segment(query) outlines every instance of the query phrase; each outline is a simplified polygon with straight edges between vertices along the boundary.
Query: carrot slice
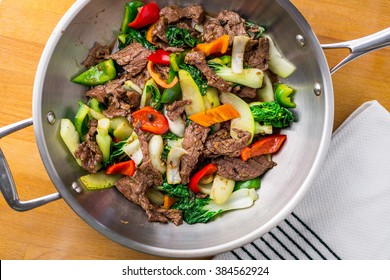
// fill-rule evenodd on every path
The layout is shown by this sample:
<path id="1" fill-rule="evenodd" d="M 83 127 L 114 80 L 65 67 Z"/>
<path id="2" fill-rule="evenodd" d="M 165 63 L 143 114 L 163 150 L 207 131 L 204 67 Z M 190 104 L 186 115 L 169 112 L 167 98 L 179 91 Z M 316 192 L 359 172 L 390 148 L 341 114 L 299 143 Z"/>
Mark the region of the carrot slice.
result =
<path id="1" fill-rule="evenodd" d="M 214 124 L 222 122 L 236 118 L 240 116 L 239 112 L 231 105 L 229 104 L 225 104 L 214 108 L 212 108 L 203 112 L 201 112 L 194 114 L 189 117 L 189 119 L 203 126 L 208 127 Z"/>

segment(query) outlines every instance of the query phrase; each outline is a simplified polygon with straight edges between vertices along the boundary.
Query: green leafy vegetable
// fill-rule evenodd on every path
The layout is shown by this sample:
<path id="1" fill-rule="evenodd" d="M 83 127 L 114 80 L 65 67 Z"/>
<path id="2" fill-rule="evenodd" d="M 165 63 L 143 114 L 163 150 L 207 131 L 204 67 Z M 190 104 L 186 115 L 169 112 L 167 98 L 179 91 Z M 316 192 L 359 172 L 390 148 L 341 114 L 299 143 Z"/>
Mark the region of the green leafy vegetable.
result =
<path id="1" fill-rule="evenodd" d="M 127 140 L 126 140 L 115 143 L 112 146 L 110 157 L 107 163 L 105 164 L 108 166 L 114 164 L 115 162 L 124 161 L 130 158 L 128 156 L 123 149 L 123 147 L 127 144 Z"/>
<path id="2" fill-rule="evenodd" d="M 248 29 L 246 30 L 249 36 L 253 37 L 255 39 L 259 39 L 264 32 L 265 32 L 265 28 L 254 23 L 249 21 L 246 21 L 245 23 L 245 27 Z"/>
<path id="3" fill-rule="evenodd" d="M 199 41 L 199 40 L 193 37 L 190 32 L 189 30 L 177 27 L 178 26 L 169 25 L 166 30 L 166 35 L 168 42 L 169 45 L 176 47 L 186 47 L 184 46 L 193 47 L 200 42 Z"/>
<path id="4" fill-rule="evenodd" d="M 150 50 L 156 50 L 156 47 L 148 41 L 146 39 L 146 31 L 144 30 L 137 30 L 130 28 L 128 30 L 128 34 L 120 34 L 120 36 L 118 36 L 119 42 L 120 40 L 119 49 L 122 49 L 134 41 L 134 40 L 141 44 L 146 48 Z"/>
<path id="5" fill-rule="evenodd" d="M 292 112 L 287 109 L 280 106 L 275 100 L 271 102 L 257 102 L 253 105 L 250 105 L 250 109 L 255 120 L 256 121 L 268 125 L 270 124 L 276 128 L 281 128 L 289 126 L 291 122 L 295 120 Z"/>

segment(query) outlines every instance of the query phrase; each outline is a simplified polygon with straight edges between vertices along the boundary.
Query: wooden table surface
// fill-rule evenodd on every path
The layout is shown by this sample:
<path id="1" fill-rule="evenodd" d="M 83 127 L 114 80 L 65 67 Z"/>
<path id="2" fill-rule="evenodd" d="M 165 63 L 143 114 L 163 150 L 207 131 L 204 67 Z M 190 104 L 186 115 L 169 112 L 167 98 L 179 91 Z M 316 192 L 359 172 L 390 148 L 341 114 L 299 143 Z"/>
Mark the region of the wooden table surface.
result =
<path id="1" fill-rule="evenodd" d="M 36 209 L 22 213 L 12 210 L 0 196 L 0 259 L 158 259 L 160 258 L 133 251 L 111 241 L 94 230 L 78 217 L 62 199 Z M 55 1 L 49 0 L 0 0 L 0 123 L 0 127 L 32 116 L 32 93 L 35 73 L 44 46 L 56 24 L 67 10 L 76 1 L 70 0 Z M 292 1 L 305 17 L 322 43 L 330 43 L 353 39 L 376 32 L 390 26 L 390 1 L 382 0 L 349 0 L 345 1 L 329 0 L 294 0 Z M 335 95 L 335 115 L 334 128 L 338 127 L 351 113 L 365 101 L 376 99 L 390 111 L 390 47 L 367 55 L 347 65 L 332 76 Z M 47 174 L 39 155 L 32 126 L 0 139 L 0 146 L 10 165 L 18 190 L 20 198 L 24 200 L 42 196 L 56 191 Z M 348 53 L 344 50 L 338 51 L 325 51 L 329 64 L 334 65 Z"/>

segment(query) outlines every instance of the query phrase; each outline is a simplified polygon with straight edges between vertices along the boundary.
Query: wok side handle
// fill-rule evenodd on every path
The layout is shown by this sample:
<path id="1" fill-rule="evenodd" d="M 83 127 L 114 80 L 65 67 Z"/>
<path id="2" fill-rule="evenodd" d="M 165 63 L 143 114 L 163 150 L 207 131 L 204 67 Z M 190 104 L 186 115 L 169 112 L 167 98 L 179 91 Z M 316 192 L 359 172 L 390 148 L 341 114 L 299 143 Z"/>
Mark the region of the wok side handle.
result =
<path id="1" fill-rule="evenodd" d="M 0 150 L 0 190 L 9 206 L 15 210 L 20 211 L 26 211 L 46 204 L 61 198 L 60 194 L 56 193 L 45 196 L 38 198 L 26 201 L 22 201 L 19 199 L 15 184 L 9 167 L 5 157 L 1 149 Z M 0 128 L 0 139 L 10 134 L 19 130 L 27 127 L 33 124 L 32 118 L 31 118 Z"/>
<path id="2" fill-rule="evenodd" d="M 332 49 L 347 48 L 350 50 L 350 54 L 335 66 L 330 69 L 330 73 L 332 74 L 342 67 L 346 64 L 359 57 L 368 53 L 385 47 L 390 45 L 390 27 L 373 34 L 357 39 L 338 43 L 328 44 L 323 44 L 320 46 L 324 49 Z"/>

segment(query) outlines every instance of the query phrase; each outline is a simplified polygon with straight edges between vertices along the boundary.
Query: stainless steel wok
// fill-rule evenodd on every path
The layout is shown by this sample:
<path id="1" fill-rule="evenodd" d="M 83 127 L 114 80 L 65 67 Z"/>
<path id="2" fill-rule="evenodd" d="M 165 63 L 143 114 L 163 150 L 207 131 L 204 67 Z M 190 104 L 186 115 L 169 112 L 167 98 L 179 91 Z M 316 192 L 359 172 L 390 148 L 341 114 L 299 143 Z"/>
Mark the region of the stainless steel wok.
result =
<path id="1" fill-rule="evenodd" d="M 297 90 L 295 100 L 298 105 L 296 111 L 299 121 L 284 131 L 289 137 L 282 150 L 274 159 L 279 165 L 264 176 L 259 199 L 252 208 L 227 213 L 209 224 L 183 225 L 178 227 L 171 224 L 150 223 L 141 209 L 127 200 L 114 188 L 103 191 L 87 192 L 78 182 L 78 178 L 84 173 L 68 151 L 59 136 L 59 120 L 64 117 L 73 118 L 77 107 L 77 100 L 82 99 L 85 88 L 70 82 L 70 78 L 82 68 L 80 64 L 95 41 L 108 44 L 114 40 L 116 31 L 120 28 L 125 0 L 117 1 L 91 0 L 80 0 L 75 3 L 58 24 L 47 44 L 40 61 L 35 80 L 33 98 L 33 117 L 0 129 L 0 138 L 32 124 L 43 163 L 59 193 L 25 202 L 19 200 L 13 179 L 3 154 L 0 149 L 0 188 L 9 205 L 16 210 L 22 211 L 29 210 L 60 198 L 64 199 L 74 211 L 92 227 L 112 240 L 130 248 L 147 253 L 169 257 L 193 257 L 208 256 L 239 247 L 267 233 L 289 214 L 304 196 L 315 178 L 325 158 L 332 133 L 334 103 L 331 73 L 349 61 L 363 54 L 390 44 L 390 28 L 365 38 L 338 44 L 321 45 L 305 19 L 289 1 L 276 0 L 228 1 L 221 0 L 197 1 L 157 1 L 161 7 L 170 4 L 188 5 L 201 3 L 207 11 L 215 14 L 224 9 L 236 11 L 245 18 L 265 26 L 277 43 L 280 50 L 297 66 L 297 71 L 285 81 Z M 352 54 L 330 71 L 322 48 L 349 48 Z"/>

